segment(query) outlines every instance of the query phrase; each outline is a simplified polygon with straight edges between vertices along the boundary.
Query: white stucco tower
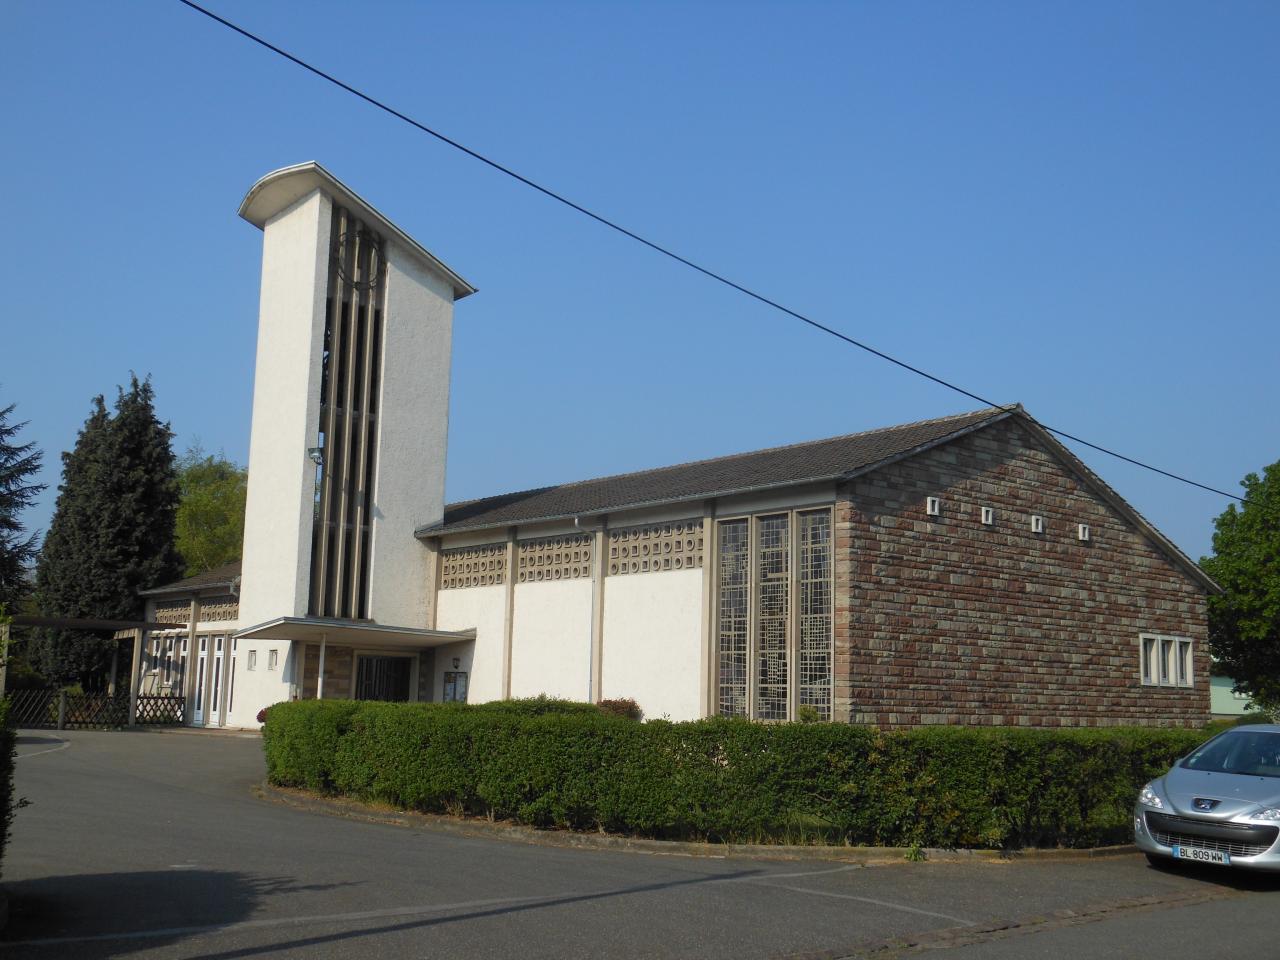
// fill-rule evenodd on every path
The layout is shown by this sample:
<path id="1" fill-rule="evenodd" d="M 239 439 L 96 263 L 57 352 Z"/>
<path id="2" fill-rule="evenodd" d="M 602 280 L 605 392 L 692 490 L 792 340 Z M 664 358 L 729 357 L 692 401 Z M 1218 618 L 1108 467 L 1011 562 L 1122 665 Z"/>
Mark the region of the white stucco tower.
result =
<path id="1" fill-rule="evenodd" d="M 239 622 L 247 627 L 284 617 L 364 622 L 410 627 L 425 626 L 428 580 L 427 553 L 413 535 L 416 528 L 439 521 L 443 511 L 453 303 L 475 289 L 315 162 L 275 170 L 254 184 L 241 205 L 239 215 L 263 230 L 261 290 Z"/>

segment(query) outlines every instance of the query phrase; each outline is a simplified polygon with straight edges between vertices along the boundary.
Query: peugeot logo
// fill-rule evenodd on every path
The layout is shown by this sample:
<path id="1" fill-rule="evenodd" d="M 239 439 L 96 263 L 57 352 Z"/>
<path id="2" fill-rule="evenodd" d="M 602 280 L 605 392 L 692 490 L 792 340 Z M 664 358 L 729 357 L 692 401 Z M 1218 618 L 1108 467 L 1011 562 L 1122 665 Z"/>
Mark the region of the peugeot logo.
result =
<path id="1" fill-rule="evenodd" d="M 1200 798 L 1194 798 L 1193 802 L 1196 810 L 1201 811 L 1211 811 L 1218 805 L 1220 801 L 1214 799 Z"/>

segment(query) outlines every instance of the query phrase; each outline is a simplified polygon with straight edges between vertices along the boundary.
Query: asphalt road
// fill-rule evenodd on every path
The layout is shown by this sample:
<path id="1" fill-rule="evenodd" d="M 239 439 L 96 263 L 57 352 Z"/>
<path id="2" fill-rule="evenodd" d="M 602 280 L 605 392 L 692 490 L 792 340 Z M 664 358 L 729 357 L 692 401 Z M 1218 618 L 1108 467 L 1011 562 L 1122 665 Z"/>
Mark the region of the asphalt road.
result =
<path id="1" fill-rule="evenodd" d="M 1280 956 L 1280 882 L 1206 868 L 1194 873 L 1154 871 L 1137 855 L 1089 861 L 900 864 L 870 868 L 841 863 L 699 858 L 550 847 L 331 817 L 264 801 L 251 791 L 264 774 L 258 739 L 196 734 L 70 732 L 56 736 L 24 731 L 18 744 L 17 793 L 32 802 L 16 816 L 3 876 L 12 915 L 0 943 L 5 958 L 343 958 L 886 957 L 940 952 L 945 960 L 1000 958 L 1267 958 Z"/>

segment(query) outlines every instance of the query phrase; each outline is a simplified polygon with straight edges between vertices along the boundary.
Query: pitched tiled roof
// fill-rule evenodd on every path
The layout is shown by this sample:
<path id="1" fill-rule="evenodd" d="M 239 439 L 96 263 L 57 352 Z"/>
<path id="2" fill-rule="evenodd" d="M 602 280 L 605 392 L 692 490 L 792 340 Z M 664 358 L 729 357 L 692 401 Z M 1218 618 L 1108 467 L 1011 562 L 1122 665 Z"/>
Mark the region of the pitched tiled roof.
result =
<path id="1" fill-rule="evenodd" d="M 549 520 L 767 489 L 807 482 L 831 480 L 897 458 L 1008 415 L 1008 408 L 993 408 L 821 440 L 806 442 L 644 471 L 558 485 L 447 505 L 441 524 L 417 530 L 419 537 Z"/>
<path id="2" fill-rule="evenodd" d="M 241 561 L 237 560 L 200 574 L 139 592 L 143 596 L 159 594 L 193 592 L 218 587 L 230 588 L 234 580 L 241 575 Z"/>

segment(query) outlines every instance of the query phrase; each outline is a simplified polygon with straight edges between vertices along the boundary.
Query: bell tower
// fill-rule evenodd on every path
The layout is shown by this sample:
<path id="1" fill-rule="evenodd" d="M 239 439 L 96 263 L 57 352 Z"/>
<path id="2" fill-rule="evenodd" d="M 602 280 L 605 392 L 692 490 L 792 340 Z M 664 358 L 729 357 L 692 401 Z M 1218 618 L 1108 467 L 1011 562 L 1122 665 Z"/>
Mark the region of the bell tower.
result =
<path id="1" fill-rule="evenodd" d="M 253 185 L 240 207 L 240 215 L 263 230 L 262 276 L 249 466 L 240 622 L 247 626 L 283 617 L 306 617 L 421 627 L 426 615 L 427 557 L 413 530 L 440 520 L 443 510 L 453 303 L 476 290 L 314 161 L 271 172 Z"/>

